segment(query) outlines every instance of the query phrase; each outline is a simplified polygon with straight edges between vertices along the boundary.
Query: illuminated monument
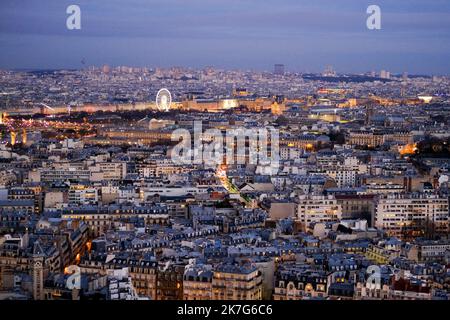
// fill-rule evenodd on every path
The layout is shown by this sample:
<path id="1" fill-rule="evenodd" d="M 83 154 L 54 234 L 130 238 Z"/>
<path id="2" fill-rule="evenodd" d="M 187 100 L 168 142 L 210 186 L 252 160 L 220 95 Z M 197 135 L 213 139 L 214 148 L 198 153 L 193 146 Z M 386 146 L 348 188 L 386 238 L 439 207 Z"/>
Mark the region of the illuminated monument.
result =
<path id="1" fill-rule="evenodd" d="M 17 133 L 13 131 L 11 131 L 10 134 L 10 143 L 13 147 L 16 143 L 16 141 Z"/>

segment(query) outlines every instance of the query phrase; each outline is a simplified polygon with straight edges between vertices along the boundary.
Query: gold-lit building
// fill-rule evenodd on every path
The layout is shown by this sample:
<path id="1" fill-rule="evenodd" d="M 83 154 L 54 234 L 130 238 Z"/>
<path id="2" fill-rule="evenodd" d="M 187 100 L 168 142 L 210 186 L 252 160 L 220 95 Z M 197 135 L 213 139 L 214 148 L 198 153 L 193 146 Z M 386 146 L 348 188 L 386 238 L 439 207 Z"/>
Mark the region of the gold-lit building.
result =
<path id="1" fill-rule="evenodd" d="M 296 269 L 294 265 L 293 266 L 281 269 L 275 273 L 275 284 L 273 296 L 273 300 L 299 300 L 315 298 L 326 298 L 329 284 L 329 280 L 327 274 L 322 271 L 300 270 Z"/>
<path id="2" fill-rule="evenodd" d="M 388 235 L 402 238 L 423 236 L 426 229 L 432 229 L 435 234 L 448 234 L 449 228 L 448 212 L 449 210 L 449 202 L 448 198 L 437 195 L 415 194 L 389 194 L 378 198 L 375 209 L 375 227 L 385 231 Z"/>
<path id="3" fill-rule="evenodd" d="M 133 286 L 139 296 L 147 297 L 153 300 L 157 300 L 157 262 L 155 261 L 143 258 L 131 257 L 124 258 L 116 257 L 108 261 L 99 260 L 94 256 L 87 256 L 80 261 L 79 265 L 81 274 L 96 274 L 105 275 L 107 274 L 107 270 L 116 269 L 128 268 L 129 273 Z"/>
<path id="4" fill-rule="evenodd" d="M 183 279 L 185 265 L 177 264 L 164 265 L 164 263 L 161 263 L 157 271 L 157 285 L 156 300 L 183 300 Z"/>
<path id="5" fill-rule="evenodd" d="M 262 276 L 260 271 L 256 267 L 249 265 L 240 266 L 227 264 L 223 264 L 214 270 L 212 281 L 212 296 L 213 300 L 262 300 Z"/>
<path id="6" fill-rule="evenodd" d="M 141 129 L 125 129 L 119 128 L 116 129 L 99 130 L 98 135 L 99 136 L 113 140 L 116 140 L 128 143 L 136 143 L 149 144 L 169 142 L 171 141 L 172 133 L 173 132 L 156 130 L 153 131 Z"/>
<path id="7" fill-rule="evenodd" d="M 209 270 L 200 269 L 188 266 L 186 268 L 183 278 L 183 300 L 212 300 L 212 283 L 213 271 Z"/>
<path id="8" fill-rule="evenodd" d="M 413 144 L 413 135 L 409 132 L 400 132 L 366 131 L 351 131 L 348 136 L 347 143 L 351 145 L 355 145 L 373 147 L 377 147 L 382 145 L 387 142 L 392 142 L 397 143 L 402 145 Z"/>

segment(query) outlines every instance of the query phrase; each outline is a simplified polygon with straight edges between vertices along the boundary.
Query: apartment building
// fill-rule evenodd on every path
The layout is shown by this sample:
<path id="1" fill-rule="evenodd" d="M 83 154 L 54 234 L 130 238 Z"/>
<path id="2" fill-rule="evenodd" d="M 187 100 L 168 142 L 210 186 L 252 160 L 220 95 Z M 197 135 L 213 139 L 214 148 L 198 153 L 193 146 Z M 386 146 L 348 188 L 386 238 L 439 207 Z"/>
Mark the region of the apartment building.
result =
<path id="1" fill-rule="evenodd" d="M 97 188 L 88 186 L 79 184 L 81 185 L 71 185 L 69 189 L 68 195 L 68 199 L 69 205 L 92 205 L 97 204 L 99 199 L 98 192 Z"/>
<path id="2" fill-rule="evenodd" d="M 186 265 L 185 272 L 183 278 L 183 300 L 211 300 L 212 296 L 212 281 L 213 275 L 212 266 L 200 265 L 202 266 L 194 265 Z"/>
<path id="3" fill-rule="evenodd" d="M 374 195 L 335 195 L 337 202 L 341 205 L 342 211 L 342 219 L 366 219 L 370 224 L 372 226 L 374 222 L 373 220 L 374 202 Z"/>
<path id="4" fill-rule="evenodd" d="M 385 230 L 390 235 L 402 237 L 407 232 L 418 235 L 423 231 L 422 225 L 428 223 L 433 224 L 434 231 L 438 233 L 447 233 L 449 224 L 449 201 L 447 197 L 442 197 L 437 195 L 417 194 L 392 194 L 379 197 L 376 203 L 375 210 L 375 227 Z"/>
<path id="5" fill-rule="evenodd" d="M 302 270 L 304 269 L 293 266 L 282 269 L 276 272 L 275 277 L 275 285 L 273 297 L 274 300 L 298 300 L 316 298 L 326 298 L 329 284 L 328 276 L 326 272 L 322 271 Z"/>
<path id="6" fill-rule="evenodd" d="M 358 145 L 363 146 L 376 147 L 382 145 L 387 142 L 397 143 L 406 145 L 407 144 L 413 143 L 413 135 L 408 132 L 401 132 L 379 131 L 351 131 L 348 136 L 347 143 L 351 145 Z"/>
<path id="7" fill-rule="evenodd" d="M 297 218 L 300 222 L 304 231 L 310 230 L 311 224 L 316 223 L 323 222 L 338 221 L 342 219 L 342 208 L 335 197 L 331 195 L 326 196 L 318 195 L 300 195 L 298 201 L 299 201 L 297 213 Z"/>
<path id="8" fill-rule="evenodd" d="M 212 296 L 213 300 L 262 300 L 262 276 L 260 271 L 255 266 L 249 265 L 237 265 L 225 263 L 216 267 L 213 273 L 212 284 Z"/>

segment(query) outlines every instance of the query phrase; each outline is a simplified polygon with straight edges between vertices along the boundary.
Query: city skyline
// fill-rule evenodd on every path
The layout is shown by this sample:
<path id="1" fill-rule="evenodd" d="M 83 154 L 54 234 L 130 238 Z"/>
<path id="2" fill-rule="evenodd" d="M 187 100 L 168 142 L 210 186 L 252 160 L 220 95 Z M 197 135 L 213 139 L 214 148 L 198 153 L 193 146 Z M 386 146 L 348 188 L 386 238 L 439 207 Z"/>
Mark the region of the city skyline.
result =
<path id="1" fill-rule="evenodd" d="M 367 8 L 372 2 L 349 0 L 336 4 L 329 0 L 296 2 L 292 1 L 273 2 L 256 5 L 256 1 L 217 1 L 212 5 L 200 0 L 190 1 L 158 1 L 146 2 L 135 0 L 132 5 L 125 7 L 116 1 L 101 1 L 91 2 L 82 0 L 76 3 L 81 9 L 81 30 L 68 30 L 65 25 L 67 17 L 66 8 L 73 2 L 67 1 L 27 1 L 18 4 L 13 1 L 2 1 L 0 15 L 0 40 L 3 49 L 0 55 L 0 69 L 80 69 L 85 65 L 127 65 L 139 67 L 152 66 L 170 67 L 178 65 L 195 68 L 200 68 L 211 65 L 221 68 L 234 69 L 272 70 L 274 63 L 286 64 L 286 71 L 297 72 L 321 72 L 326 65 L 333 65 L 337 72 L 357 73 L 384 69 L 399 74 L 406 72 L 412 74 L 449 75 L 450 5 L 444 1 L 380 1 L 375 4 L 381 7 L 382 30 L 368 30 L 366 26 Z"/>
<path id="2" fill-rule="evenodd" d="M 306 71 L 301 71 L 289 70 L 289 66 L 282 64 L 274 64 L 266 69 L 232 68 L 219 67 L 214 65 L 209 65 L 197 68 L 189 66 L 173 65 L 163 67 L 146 65 L 139 66 L 122 64 L 116 65 L 103 64 L 101 65 L 87 65 L 77 68 L 24 68 L 20 68 L 0 69 L 4 71 L 19 72 L 43 72 L 74 71 L 78 71 L 107 68 L 118 71 L 124 68 L 131 70 L 145 70 L 149 71 L 160 70 L 167 70 L 180 69 L 186 72 L 191 71 L 198 71 L 211 69 L 226 72 L 258 73 L 279 75 L 317 75 L 326 78 L 338 77 L 341 75 L 355 75 L 353 76 L 364 75 L 373 76 L 373 78 L 380 77 L 383 73 L 388 72 L 393 77 L 400 79 L 403 77 L 423 77 L 430 78 L 434 76 L 446 78 L 450 76 L 450 74 L 446 74 L 440 75 L 426 72 L 420 73 L 409 73 L 408 71 L 400 72 L 391 72 L 390 70 L 382 69 L 375 69 L 351 72 L 341 71 L 337 72 L 332 65 L 324 65 L 322 70 Z M 285 71 L 281 74 L 274 71 L 274 65 L 282 65 Z M 330 67 L 334 75 L 328 76 L 326 74 L 329 70 Z"/>
<path id="3" fill-rule="evenodd" d="M 0 245 L 0 301 L 25 300 L 36 314 L 39 301 L 90 301 L 133 301 L 145 301 L 145 308 L 183 317 L 209 318 L 229 316 L 279 317 L 289 304 L 304 315 L 304 306 L 312 306 L 316 317 L 319 301 L 336 315 L 349 315 L 348 301 L 450 301 L 450 63 L 450 2 L 446 0 L 377 0 L 302 0 L 212 0 L 93 0 L 5 0 L 0 2 Z"/>

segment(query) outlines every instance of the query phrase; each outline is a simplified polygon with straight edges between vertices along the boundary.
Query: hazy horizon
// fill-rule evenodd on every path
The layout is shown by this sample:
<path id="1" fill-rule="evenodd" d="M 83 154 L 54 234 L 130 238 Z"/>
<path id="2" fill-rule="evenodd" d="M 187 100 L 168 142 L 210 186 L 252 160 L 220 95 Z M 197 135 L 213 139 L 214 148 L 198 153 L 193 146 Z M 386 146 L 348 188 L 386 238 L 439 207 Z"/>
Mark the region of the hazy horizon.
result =
<path id="1" fill-rule="evenodd" d="M 211 67 L 217 70 L 229 71 L 256 72 L 262 72 L 273 73 L 273 70 L 267 69 L 261 70 L 257 69 L 243 68 L 222 68 L 214 66 L 206 66 L 197 68 L 189 66 L 184 66 L 176 65 L 164 67 L 152 66 L 140 66 L 126 65 L 123 64 L 119 65 L 107 65 L 112 68 L 120 67 L 139 68 L 147 68 L 153 71 L 155 68 L 159 68 L 167 70 L 173 68 L 182 68 L 190 70 L 201 70 L 205 68 Z M 8 68 L 4 68 L 0 70 L 4 71 L 23 72 L 34 72 L 57 71 L 77 71 L 86 70 L 92 66 L 99 69 L 106 65 L 104 65 L 94 65 L 77 68 Z M 285 66 L 286 70 L 285 71 L 286 74 L 321 74 L 324 70 L 311 71 L 309 72 L 304 71 L 288 70 L 288 66 Z M 368 73 L 374 71 L 378 73 L 381 70 L 367 70 L 364 72 L 348 72 L 342 71 L 337 73 L 337 76 L 342 75 L 363 75 Z M 446 77 L 450 77 L 450 74 L 442 74 L 442 75 L 422 73 L 408 73 L 407 76 L 412 77 L 422 76 L 427 77 L 439 76 Z M 391 76 L 402 76 L 402 73 L 391 73 Z"/>
<path id="2" fill-rule="evenodd" d="M 198 69 L 208 66 L 230 70 L 247 70 L 272 71 L 275 63 L 283 63 L 289 72 L 321 72 L 329 64 L 339 73 L 361 73 L 373 71 L 387 70 L 394 74 L 450 75 L 450 2 L 445 0 L 395 0 L 345 0 L 337 2 L 332 0 L 311 0 L 305 1 L 287 0 L 262 2 L 257 0 L 217 0 L 213 2 L 204 0 L 130 0 L 125 3 L 119 0 L 26 0 L 18 2 L 13 0 L 3 0 L 0 4 L 0 69 L 81 69 L 85 66 L 96 65 L 147 67 L 151 68 L 180 66 Z M 372 4 L 380 5 L 382 12 L 382 30 L 368 30 L 366 26 L 367 7 Z M 66 25 L 66 9 L 71 3 L 81 7 L 81 30 L 67 30 Z"/>

